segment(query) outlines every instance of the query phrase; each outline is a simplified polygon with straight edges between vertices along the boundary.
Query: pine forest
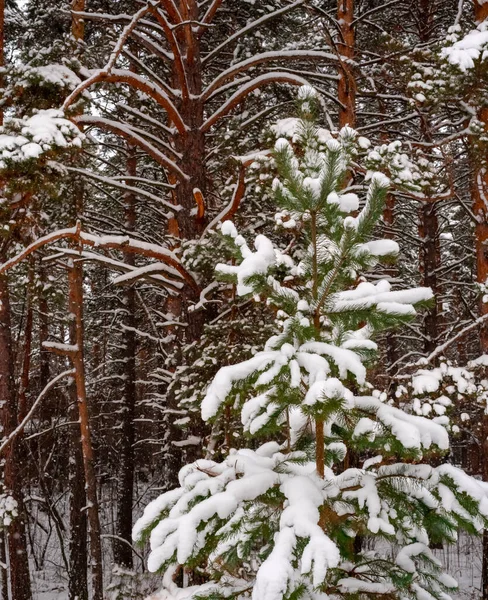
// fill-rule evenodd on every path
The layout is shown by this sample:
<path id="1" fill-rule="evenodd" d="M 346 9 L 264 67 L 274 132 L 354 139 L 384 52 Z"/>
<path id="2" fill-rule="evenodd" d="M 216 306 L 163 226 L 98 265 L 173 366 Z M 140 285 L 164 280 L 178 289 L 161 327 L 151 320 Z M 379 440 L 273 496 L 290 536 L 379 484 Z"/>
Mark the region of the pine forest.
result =
<path id="1" fill-rule="evenodd" d="M 488 600 L 488 0 L 0 0 L 0 600 Z"/>

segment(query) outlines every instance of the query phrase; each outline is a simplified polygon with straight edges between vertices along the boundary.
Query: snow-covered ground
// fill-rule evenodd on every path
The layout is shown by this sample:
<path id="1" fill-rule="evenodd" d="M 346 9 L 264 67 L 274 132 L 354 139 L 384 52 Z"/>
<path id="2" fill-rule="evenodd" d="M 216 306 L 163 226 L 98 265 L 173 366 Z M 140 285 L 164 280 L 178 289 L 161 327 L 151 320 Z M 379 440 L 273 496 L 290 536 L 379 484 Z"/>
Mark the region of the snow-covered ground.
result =
<path id="1" fill-rule="evenodd" d="M 436 556 L 441 560 L 446 567 L 447 572 L 453 576 L 458 582 L 459 586 L 459 592 L 453 597 L 457 600 L 472 600 L 480 598 L 481 580 L 482 548 L 481 539 L 462 535 L 458 544 L 444 549 L 435 551 Z"/>
<path id="2" fill-rule="evenodd" d="M 435 551 L 436 556 L 443 561 L 447 571 L 459 582 L 459 592 L 453 595 L 453 600 L 478 600 L 480 596 L 481 568 L 481 539 L 468 536 L 461 536 L 459 543 L 444 549 Z M 68 596 L 65 588 L 66 576 L 59 567 L 52 565 L 36 574 L 33 584 L 35 600 L 67 600 Z M 137 583 L 137 594 L 142 593 L 142 587 L 148 592 L 158 586 L 158 576 L 147 574 L 143 583 Z M 143 596 L 136 595 L 137 600 Z"/>

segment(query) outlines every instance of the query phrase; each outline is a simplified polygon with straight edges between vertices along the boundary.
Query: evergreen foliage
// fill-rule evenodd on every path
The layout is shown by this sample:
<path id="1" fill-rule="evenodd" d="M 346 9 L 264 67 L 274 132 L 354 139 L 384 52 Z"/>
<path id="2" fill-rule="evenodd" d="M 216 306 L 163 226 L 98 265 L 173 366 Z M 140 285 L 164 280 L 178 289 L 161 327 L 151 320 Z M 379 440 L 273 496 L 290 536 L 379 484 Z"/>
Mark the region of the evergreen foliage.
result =
<path id="1" fill-rule="evenodd" d="M 262 234 L 255 239 L 253 251 L 229 220 L 222 225 L 222 234 L 230 238 L 235 246 L 235 265 L 218 264 L 217 275 L 236 283 L 238 294 L 266 302 L 275 313 L 275 333 L 251 359 L 219 369 L 202 402 L 203 420 L 219 421 L 226 410 L 240 411 L 243 430 L 253 448 L 232 449 L 222 463 L 206 458 L 184 467 L 179 474 L 180 487 L 166 493 L 149 504 L 134 530 L 135 541 L 151 540 L 149 570 L 162 572 L 168 595 L 178 594 L 172 578 L 182 565 L 208 581 L 179 591 L 187 598 L 250 597 L 256 600 L 341 597 L 356 599 L 378 594 L 394 598 L 442 599 L 457 586 L 431 552 L 431 545 L 455 540 L 460 527 L 475 533 L 488 521 L 488 502 L 482 485 L 451 465 L 423 462 L 445 454 L 449 446 L 447 430 L 441 424 L 401 411 L 389 402 L 367 394 L 366 368 L 378 348 L 372 338 L 385 329 L 396 327 L 415 318 L 416 310 L 432 300 L 431 290 L 424 288 L 393 290 L 387 280 L 369 281 L 377 261 L 390 260 L 399 252 L 394 241 L 373 239 L 390 181 L 383 173 L 366 171 L 361 182 L 361 144 L 352 128 L 343 128 L 336 137 L 316 126 L 317 99 L 312 89 L 302 88 L 299 95 L 300 118 L 287 123 L 287 137 L 278 137 L 267 166 L 277 172 L 272 184 L 279 211 L 278 221 L 285 225 L 279 247 Z M 366 550 L 365 539 L 376 538 L 375 551 Z"/>

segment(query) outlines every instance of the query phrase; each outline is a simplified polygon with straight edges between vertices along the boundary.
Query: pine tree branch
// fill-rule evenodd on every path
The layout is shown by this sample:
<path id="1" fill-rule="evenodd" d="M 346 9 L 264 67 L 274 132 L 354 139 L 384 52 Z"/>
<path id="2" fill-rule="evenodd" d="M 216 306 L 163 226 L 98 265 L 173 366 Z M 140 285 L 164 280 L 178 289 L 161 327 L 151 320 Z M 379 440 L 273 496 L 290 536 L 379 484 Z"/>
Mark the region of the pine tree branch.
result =
<path id="1" fill-rule="evenodd" d="M 75 373 L 74 369 L 70 369 L 59 374 L 50 381 L 43 389 L 20 424 L 10 434 L 2 443 L 0 446 L 0 457 L 5 450 L 23 431 L 28 422 L 31 420 L 38 406 L 52 388 L 63 378 L 74 375 Z"/>

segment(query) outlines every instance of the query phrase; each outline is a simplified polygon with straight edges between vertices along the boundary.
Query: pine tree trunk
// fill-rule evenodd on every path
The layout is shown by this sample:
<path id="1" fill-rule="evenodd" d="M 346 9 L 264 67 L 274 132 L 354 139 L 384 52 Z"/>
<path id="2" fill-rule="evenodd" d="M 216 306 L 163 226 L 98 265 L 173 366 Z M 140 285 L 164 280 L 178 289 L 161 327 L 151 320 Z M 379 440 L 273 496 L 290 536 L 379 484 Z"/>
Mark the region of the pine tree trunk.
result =
<path id="1" fill-rule="evenodd" d="M 424 318 L 424 332 L 425 336 L 424 345 L 424 352 L 428 354 L 432 352 L 437 346 L 437 342 L 439 334 L 439 324 L 440 318 L 437 298 L 439 293 L 438 276 L 438 272 L 441 264 L 438 228 L 437 204 L 432 201 L 425 201 L 420 208 L 420 218 L 419 231 L 421 244 L 420 249 L 420 262 L 419 269 L 422 276 L 422 285 L 431 288 L 436 298 L 434 306 L 427 312 Z"/>
<path id="2" fill-rule="evenodd" d="M 124 356 L 123 360 L 124 378 L 124 390 L 121 415 L 120 464 L 121 468 L 117 484 L 117 524 L 116 535 L 122 539 L 114 541 L 114 560 L 116 564 L 130 569 L 133 565 L 133 558 L 131 546 L 132 518 L 132 508 L 134 481 L 134 456 L 135 426 L 134 421 L 136 397 L 136 357 L 137 343 L 134 329 L 136 325 L 136 301 L 135 288 L 131 285 L 125 289 L 123 301 L 124 307 Z M 129 234 L 136 229 L 136 199 L 133 193 L 126 193 L 124 197 L 125 209 L 125 229 Z M 137 175 L 136 148 L 128 147 L 127 175 L 132 177 Z M 135 265 L 135 258 L 134 254 L 126 253 L 125 262 L 131 265 Z"/>
<path id="3" fill-rule="evenodd" d="M 488 482 L 488 418 L 485 411 L 483 418 L 481 432 L 482 437 L 481 452 L 482 477 L 483 481 Z M 482 598 L 487 600 L 488 596 L 488 532 L 485 528 L 483 532 L 482 547 Z"/>
<path id="4" fill-rule="evenodd" d="M 488 189 L 488 171 L 486 166 L 480 169 L 476 167 L 477 161 L 475 157 L 473 168 L 473 211 L 476 217 L 475 228 L 475 245 L 477 281 L 481 284 L 485 284 L 488 277 L 488 211 L 485 200 Z M 485 410 L 483 415 L 481 453 L 482 475 L 483 481 L 488 482 L 488 416 Z M 482 570 L 482 599 L 488 598 L 488 531 L 484 530 L 483 535 Z M 488 4 L 480 0 L 474 0 L 474 14 L 476 22 L 480 23 L 488 18 Z M 488 327 L 483 325 L 480 329 L 480 348 L 482 353 L 488 353 Z M 488 130 L 488 108 L 482 106 L 478 117 L 486 130 Z M 481 316 L 488 313 L 488 303 L 480 302 L 479 311 Z"/>
<path id="5" fill-rule="evenodd" d="M 84 40 L 84 21 L 80 18 L 73 14 L 72 25 L 72 31 L 73 37 L 77 40 Z M 74 12 L 78 11 L 80 12 L 85 10 L 85 0 L 72 0 L 71 7 Z"/>
<path id="6" fill-rule="evenodd" d="M 87 525 L 85 480 L 83 468 L 83 459 L 81 448 L 80 432 L 78 426 L 70 426 L 69 449 L 69 484 L 70 494 L 69 517 L 70 527 L 69 550 L 68 597 L 71 600 L 88 600 L 87 559 Z M 69 420 L 74 423 L 79 420 L 75 382 L 70 387 L 71 404 L 69 414 Z"/>
<path id="7" fill-rule="evenodd" d="M 204 120 L 204 106 L 199 97 L 203 89 L 203 73 L 200 56 L 200 38 L 191 26 L 177 28 L 175 32 L 181 49 L 186 74 L 185 79 L 188 89 L 188 94 L 182 92 L 181 97 L 177 103 L 177 108 L 188 128 L 184 134 L 176 134 L 173 139 L 173 146 L 180 156 L 176 163 L 187 175 L 187 179 L 178 181 L 170 176 L 170 182 L 177 184 L 173 194 L 173 204 L 183 207 L 168 224 L 168 233 L 171 237 L 172 249 L 178 248 L 183 240 L 197 239 L 203 231 L 206 223 L 206 209 L 205 202 L 207 187 L 205 135 L 202 131 Z M 198 294 L 187 284 L 178 295 L 169 295 L 164 311 L 176 322 L 185 323 L 184 327 L 169 327 L 168 332 L 175 336 L 174 348 L 175 364 L 182 364 L 185 346 L 200 339 L 203 331 L 204 315 L 203 311 L 192 311 L 191 307 L 198 301 Z M 172 442 L 181 439 L 181 430 L 170 422 L 168 436 L 171 449 L 167 459 L 167 469 L 170 476 L 168 485 L 177 484 L 177 474 L 185 462 L 191 462 L 201 457 L 201 448 L 197 446 L 189 446 L 185 452 L 172 446 Z M 186 1 L 180 0 L 176 3 L 184 21 L 199 21 L 199 8 L 194 0 Z M 187 434 L 203 437 L 208 433 L 204 424 L 199 420 Z M 176 65 L 172 76 L 175 89 L 182 87 Z M 177 411 L 179 408 L 172 397 L 167 399 L 171 410 Z"/>
<path id="8" fill-rule="evenodd" d="M 50 372 L 49 351 L 44 348 L 43 343 L 47 341 L 49 337 L 49 308 L 44 289 L 46 282 L 46 271 L 44 266 L 40 263 L 39 268 L 39 280 L 41 289 L 39 290 L 38 304 L 39 333 L 38 337 L 40 350 L 39 351 L 39 386 L 42 390 L 46 386 L 50 379 Z"/>
<path id="9" fill-rule="evenodd" d="M 338 7 L 337 22 L 340 29 L 341 41 L 337 44 L 340 55 L 341 62 L 340 77 L 338 85 L 338 99 L 341 104 L 339 111 L 339 125 L 341 128 L 347 125 L 354 128 L 356 124 L 356 85 L 351 66 L 346 62 L 354 58 L 355 48 L 354 9 L 354 0 L 339 0 Z"/>
<path id="10" fill-rule="evenodd" d="M 438 274 L 441 264 L 438 219 L 437 213 L 438 209 L 437 205 L 433 200 L 427 199 L 422 204 L 419 211 L 419 231 L 420 243 L 419 270 L 422 277 L 422 285 L 432 289 L 434 296 L 434 305 L 426 314 L 424 318 L 424 340 L 423 351 L 428 354 L 436 348 L 440 327 L 439 302 L 439 291 Z M 432 0 L 418 0 L 417 14 L 418 18 L 418 33 L 421 43 L 429 43 L 433 31 L 435 4 Z M 433 142 L 429 124 L 426 117 L 420 112 L 422 138 L 429 143 Z"/>
<path id="11" fill-rule="evenodd" d="M 9 594 L 8 577 L 8 573 L 7 568 L 0 567 L 1 579 L 1 587 L 0 589 L 1 593 L 0 598 L 3 600 L 7 600 Z M 2 530 L 0 533 L 0 560 L 2 565 L 6 565 L 6 540 L 6 536 Z"/>
<path id="12" fill-rule="evenodd" d="M 20 473 L 22 469 L 22 461 L 19 452 L 20 435 L 7 448 L 3 457 L 5 461 L 3 469 L 4 473 L 3 481 L 7 490 L 17 502 L 19 514 L 8 528 L 6 534 L 6 547 L 8 570 L 8 580 L 11 598 L 17 600 L 31 600 L 32 596 L 29 571 L 25 515 L 22 492 L 22 478 Z M 14 430 L 17 424 L 17 405 L 14 389 L 14 367 L 12 353 L 12 343 L 10 309 L 8 282 L 6 276 L 0 276 L 0 398 L 2 402 L 0 409 L 1 422 L 3 434 L 7 436 Z"/>
<path id="13" fill-rule="evenodd" d="M 11 598 L 17 600 L 32 600 L 26 533 L 25 514 L 22 491 L 22 479 L 19 473 L 22 467 L 22 462 L 18 454 L 19 445 L 21 441 L 19 436 L 7 449 L 4 456 L 3 481 L 6 489 L 14 498 L 17 502 L 19 515 L 13 521 L 4 535 L 5 558 L 8 565 L 7 581 L 2 583 L 2 590 L 7 589 Z M 17 405 L 14 388 L 14 366 L 12 352 L 11 320 L 8 283 L 8 278 L 4 274 L 0 279 L 0 417 L 3 436 L 8 436 L 15 428 L 17 424 Z M 0 67 L 5 67 L 5 54 L 4 50 L 5 38 L 4 26 L 5 22 L 5 0 L 0 0 Z M 3 110 L 0 110 L 0 126 L 4 121 Z M 3 76 L 0 75 L 0 89 L 4 86 Z M 0 260 L 2 263 L 5 257 L 1 256 Z"/>
<path id="14" fill-rule="evenodd" d="M 23 420 L 28 411 L 27 402 L 27 391 L 29 386 L 30 376 L 31 354 L 33 323 L 34 266 L 32 259 L 29 266 L 29 278 L 26 303 L 26 321 L 24 331 L 24 344 L 22 354 L 22 367 L 18 397 L 18 418 L 19 422 Z"/>
<path id="15" fill-rule="evenodd" d="M 476 261 L 476 278 L 478 283 L 482 285 L 486 285 L 488 278 L 488 209 L 486 205 L 486 200 L 488 192 L 488 171 L 485 165 L 480 168 L 476 166 L 479 161 L 475 151 L 472 151 L 472 158 L 473 182 L 472 188 L 473 204 L 473 212 L 475 216 L 475 230 L 474 234 Z M 480 326 L 480 348 L 482 353 L 488 352 L 488 324 Z M 484 124 L 485 130 L 488 130 L 488 108 L 483 108 L 479 114 L 480 121 Z M 484 302 L 480 298 L 479 305 L 479 315 L 482 316 L 488 313 L 488 303 Z"/>
<path id="16" fill-rule="evenodd" d="M 75 261 L 69 270 L 69 311 L 72 317 L 71 332 L 73 348 L 71 358 L 75 372 L 76 392 L 81 434 L 81 442 L 86 489 L 88 521 L 89 525 L 90 556 L 92 579 L 92 600 L 103 600 L 103 572 L 100 524 L 96 477 L 86 390 L 84 359 L 83 292 L 83 269 L 81 263 Z"/>

